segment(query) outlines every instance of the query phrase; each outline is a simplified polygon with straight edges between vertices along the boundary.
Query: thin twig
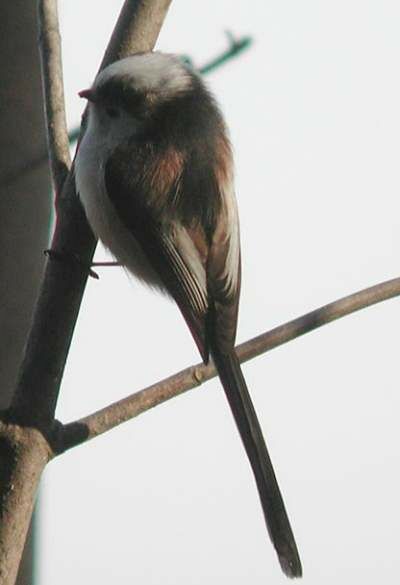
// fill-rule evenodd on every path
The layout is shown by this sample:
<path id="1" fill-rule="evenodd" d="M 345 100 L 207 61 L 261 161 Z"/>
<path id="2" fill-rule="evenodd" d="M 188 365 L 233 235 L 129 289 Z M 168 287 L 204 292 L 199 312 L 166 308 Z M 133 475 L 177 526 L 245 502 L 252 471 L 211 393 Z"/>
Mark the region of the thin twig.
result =
<path id="1" fill-rule="evenodd" d="M 131 395 L 83 418 L 62 427 L 58 430 L 55 452 L 62 452 L 98 436 L 156 406 L 168 400 L 200 385 L 204 382 L 216 376 L 216 370 L 212 364 L 206 365 L 198 364 L 181 371 L 153 385 Z M 244 362 L 303 335 L 333 321 L 367 307 L 400 295 L 400 278 L 396 278 L 365 289 L 335 301 L 275 328 L 248 341 L 239 345 L 236 349 L 240 362 Z"/>
<path id="2" fill-rule="evenodd" d="M 56 194 L 60 192 L 71 165 L 68 133 L 66 119 L 63 80 L 61 48 L 57 4 L 57 0 L 39 0 L 38 6 L 39 18 L 39 39 L 46 118 L 48 153 L 50 159 L 53 181 Z"/>
<path id="3" fill-rule="evenodd" d="M 247 36 L 237 38 L 229 31 L 226 32 L 229 44 L 229 47 L 222 53 L 214 58 L 203 66 L 199 68 L 199 72 L 204 75 L 205 75 L 213 71 L 239 55 L 239 54 L 248 49 L 253 41 L 251 37 Z"/>

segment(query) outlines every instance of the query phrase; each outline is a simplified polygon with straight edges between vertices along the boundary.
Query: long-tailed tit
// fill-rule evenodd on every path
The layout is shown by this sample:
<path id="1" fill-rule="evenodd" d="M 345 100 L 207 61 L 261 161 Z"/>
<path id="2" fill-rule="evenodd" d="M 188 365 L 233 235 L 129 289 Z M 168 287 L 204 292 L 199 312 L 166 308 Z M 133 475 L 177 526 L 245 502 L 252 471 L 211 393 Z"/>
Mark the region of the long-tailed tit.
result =
<path id="1" fill-rule="evenodd" d="M 302 568 L 292 531 L 258 420 L 234 349 L 240 287 L 240 250 L 238 218 L 234 193 L 232 154 L 223 118 L 213 98 L 197 74 L 173 56 L 154 52 L 128 57 L 105 68 L 96 78 L 92 87 L 79 94 L 88 100 L 87 126 L 79 147 L 75 165 L 76 186 L 89 222 L 94 232 L 118 260 L 140 279 L 164 292 L 175 300 L 190 330 L 204 361 L 213 358 L 254 474 L 268 530 L 284 572 L 291 577 L 301 577 Z"/>

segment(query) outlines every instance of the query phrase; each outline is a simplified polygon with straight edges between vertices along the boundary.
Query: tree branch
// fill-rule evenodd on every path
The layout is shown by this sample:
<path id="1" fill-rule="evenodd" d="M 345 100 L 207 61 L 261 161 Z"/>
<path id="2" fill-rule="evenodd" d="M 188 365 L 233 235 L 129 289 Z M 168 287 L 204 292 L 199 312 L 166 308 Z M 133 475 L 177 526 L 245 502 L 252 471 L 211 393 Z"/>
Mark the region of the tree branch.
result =
<path id="1" fill-rule="evenodd" d="M 163 23 L 172 0 L 126 0 L 123 7 L 111 38 L 102 61 L 100 68 L 101 70 L 114 61 L 125 57 L 133 53 L 151 51 L 154 47 Z"/>
<path id="2" fill-rule="evenodd" d="M 61 47 L 58 18 L 57 0 L 39 0 L 38 7 L 39 35 L 39 46 L 41 59 L 42 77 L 47 127 L 48 154 L 50 158 L 52 174 L 56 195 L 60 191 L 71 165 L 68 134 L 66 119 L 63 80 Z"/>
<path id="3" fill-rule="evenodd" d="M 237 56 L 245 50 L 249 48 L 252 42 L 252 38 L 248 36 L 237 38 L 230 32 L 228 30 L 226 33 L 228 39 L 229 47 L 223 52 L 215 57 L 210 61 L 202 66 L 198 70 L 203 76 L 213 71 L 233 58 Z"/>
<path id="4" fill-rule="evenodd" d="M 98 436 L 156 406 L 170 399 L 198 386 L 217 375 L 215 368 L 212 364 L 206 365 L 198 364 L 181 371 L 149 387 L 131 395 L 79 420 L 60 427 L 56 441 L 55 450 L 58 454 Z M 400 295 L 400 278 L 396 278 L 362 290 L 321 307 L 258 336 L 240 345 L 236 349 L 240 362 L 244 362 L 303 335 L 333 321 L 367 307 Z"/>

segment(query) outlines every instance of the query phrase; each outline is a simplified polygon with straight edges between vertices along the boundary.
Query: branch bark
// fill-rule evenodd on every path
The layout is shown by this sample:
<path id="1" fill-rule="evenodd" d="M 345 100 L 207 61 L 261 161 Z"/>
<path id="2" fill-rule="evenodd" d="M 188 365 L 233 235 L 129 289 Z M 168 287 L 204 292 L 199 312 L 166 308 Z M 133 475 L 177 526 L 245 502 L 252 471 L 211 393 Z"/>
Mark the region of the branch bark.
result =
<path id="1" fill-rule="evenodd" d="M 58 454 L 98 436 L 164 402 L 198 386 L 217 375 L 213 364 L 206 365 L 198 364 L 181 371 L 149 387 L 135 393 L 102 409 L 76 421 L 59 427 L 56 441 L 54 448 Z M 342 298 L 310 312 L 258 336 L 240 345 L 236 349 L 240 362 L 247 361 L 333 321 L 367 307 L 400 295 L 400 278 L 396 278 L 362 290 Z"/>

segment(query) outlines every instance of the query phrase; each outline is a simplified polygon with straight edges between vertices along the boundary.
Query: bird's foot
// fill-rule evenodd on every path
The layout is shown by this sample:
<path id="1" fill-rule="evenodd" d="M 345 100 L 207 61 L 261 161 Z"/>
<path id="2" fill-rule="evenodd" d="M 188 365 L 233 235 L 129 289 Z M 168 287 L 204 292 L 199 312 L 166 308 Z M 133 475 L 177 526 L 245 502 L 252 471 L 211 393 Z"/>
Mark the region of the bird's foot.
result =
<path id="1" fill-rule="evenodd" d="M 99 275 L 92 268 L 93 266 L 98 267 L 117 266 L 121 265 L 117 262 L 112 261 L 108 262 L 94 262 L 90 264 L 83 261 L 78 255 L 71 252 L 52 249 L 46 249 L 43 253 L 51 259 L 63 262 L 71 263 L 79 267 L 88 272 L 89 276 L 96 279 L 99 279 Z"/>

